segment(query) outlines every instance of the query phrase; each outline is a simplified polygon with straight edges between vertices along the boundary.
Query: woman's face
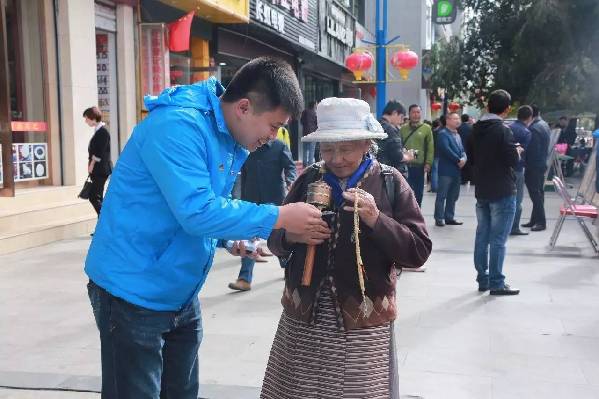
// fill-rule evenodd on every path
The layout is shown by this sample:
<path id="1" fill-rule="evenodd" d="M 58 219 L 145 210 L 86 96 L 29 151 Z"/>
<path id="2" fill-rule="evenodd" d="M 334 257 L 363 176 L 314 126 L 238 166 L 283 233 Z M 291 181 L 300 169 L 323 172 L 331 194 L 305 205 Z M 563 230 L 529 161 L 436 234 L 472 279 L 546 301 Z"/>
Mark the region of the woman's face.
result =
<path id="1" fill-rule="evenodd" d="M 340 178 L 346 178 L 352 175 L 358 168 L 364 156 L 368 151 L 370 144 L 369 140 L 362 140 L 358 141 L 354 141 L 331 143 L 320 143 L 320 149 L 321 157 L 328 169 L 336 176 Z"/>
<path id="2" fill-rule="evenodd" d="M 95 120 L 92 120 L 86 117 L 84 117 L 85 122 L 88 126 L 93 127 L 95 127 L 97 123 Z"/>

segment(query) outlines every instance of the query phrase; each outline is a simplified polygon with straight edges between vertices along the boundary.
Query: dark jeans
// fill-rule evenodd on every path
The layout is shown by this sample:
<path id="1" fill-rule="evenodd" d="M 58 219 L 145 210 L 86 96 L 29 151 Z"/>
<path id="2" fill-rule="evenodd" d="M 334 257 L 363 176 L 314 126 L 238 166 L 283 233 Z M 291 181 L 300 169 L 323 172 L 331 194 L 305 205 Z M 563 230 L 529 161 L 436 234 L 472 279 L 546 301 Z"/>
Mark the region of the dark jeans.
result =
<path id="1" fill-rule="evenodd" d="M 102 380 L 102 399 L 197 399 L 199 390 L 198 351 L 202 338 L 202 325 L 199 301 L 197 297 L 189 304 L 179 311 L 154 311 L 134 305 L 112 295 L 91 281 L 88 284 L 88 293 L 101 340 Z"/>
<path id="2" fill-rule="evenodd" d="M 531 224 L 537 224 L 542 226 L 546 226 L 546 220 L 544 206 L 544 175 L 545 169 L 541 168 L 527 167 L 525 170 L 525 181 L 531 200 L 533 204 L 533 208 L 530 219 Z"/>
<path id="3" fill-rule="evenodd" d="M 458 176 L 438 176 L 438 186 L 435 204 L 434 217 L 436 221 L 449 221 L 454 220 L 455 214 L 455 204 L 459 198 L 461 178 L 458 174 Z"/>
<path id="4" fill-rule="evenodd" d="M 520 224 L 522 209 L 522 205 L 524 189 L 524 170 L 520 171 L 515 171 L 516 181 L 516 187 L 517 191 L 516 198 L 516 211 L 512 228 L 512 232 L 520 230 Z"/>
<path id="5" fill-rule="evenodd" d="M 414 193 L 416 199 L 419 206 L 421 206 L 423 197 L 424 185 L 425 178 L 424 167 L 423 165 L 420 166 L 408 167 L 408 182 Z"/>
<path id="6" fill-rule="evenodd" d="M 474 258 L 475 268 L 477 272 L 477 280 L 480 286 L 495 289 L 503 289 L 505 277 L 502 272 L 506 251 L 506 242 L 512 226 L 515 213 L 516 201 L 514 195 L 497 200 L 493 201 L 478 199 L 476 205 L 477 226 L 474 253 Z"/>
<path id="7" fill-rule="evenodd" d="M 95 210 L 98 216 L 100 215 L 103 199 L 104 190 L 105 184 L 109 176 L 100 176 L 92 175 L 91 180 L 92 184 L 89 199 L 89 201 Z"/>

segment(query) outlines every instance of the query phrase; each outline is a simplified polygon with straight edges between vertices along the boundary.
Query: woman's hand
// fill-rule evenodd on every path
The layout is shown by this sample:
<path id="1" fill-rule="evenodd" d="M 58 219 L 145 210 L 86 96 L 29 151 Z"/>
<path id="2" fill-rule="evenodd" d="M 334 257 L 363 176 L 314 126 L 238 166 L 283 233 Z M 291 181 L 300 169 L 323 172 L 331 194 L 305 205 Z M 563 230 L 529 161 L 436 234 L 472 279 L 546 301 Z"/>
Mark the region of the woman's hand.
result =
<path id="1" fill-rule="evenodd" d="M 285 241 L 289 244 L 302 243 L 310 245 L 318 245 L 329 239 L 331 234 L 331 231 L 326 223 L 323 220 L 323 224 L 314 225 L 311 230 L 305 233 L 301 234 L 297 234 L 286 231 L 285 234 Z"/>
<path id="2" fill-rule="evenodd" d="M 360 218 L 364 224 L 373 229 L 380 214 L 373 196 L 369 193 L 360 189 L 353 188 L 344 192 L 343 195 L 346 201 L 352 204 L 352 206 L 344 206 L 343 210 L 354 212 L 354 206 L 356 195 L 358 198 L 358 211 Z"/>
<path id="3" fill-rule="evenodd" d="M 95 162 L 95 160 L 92 160 L 88 165 L 88 174 L 92 174 L 94 168 Z"/>

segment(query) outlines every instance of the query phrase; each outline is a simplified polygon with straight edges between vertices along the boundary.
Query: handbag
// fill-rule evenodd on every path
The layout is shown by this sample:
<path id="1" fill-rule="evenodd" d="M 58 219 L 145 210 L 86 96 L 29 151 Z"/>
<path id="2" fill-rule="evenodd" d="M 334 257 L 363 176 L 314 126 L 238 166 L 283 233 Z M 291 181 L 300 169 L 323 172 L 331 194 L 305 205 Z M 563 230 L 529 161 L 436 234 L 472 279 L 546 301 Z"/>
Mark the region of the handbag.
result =
<path id="1" fill-rule="evenodd" d="M 89 200 L 92 189 L 92 182 L 91 177 L 89 174 L 88 176 L 82 188 L 82 189 L 78 195 L 78 198 L 84 199 L 85 200 Z"/>

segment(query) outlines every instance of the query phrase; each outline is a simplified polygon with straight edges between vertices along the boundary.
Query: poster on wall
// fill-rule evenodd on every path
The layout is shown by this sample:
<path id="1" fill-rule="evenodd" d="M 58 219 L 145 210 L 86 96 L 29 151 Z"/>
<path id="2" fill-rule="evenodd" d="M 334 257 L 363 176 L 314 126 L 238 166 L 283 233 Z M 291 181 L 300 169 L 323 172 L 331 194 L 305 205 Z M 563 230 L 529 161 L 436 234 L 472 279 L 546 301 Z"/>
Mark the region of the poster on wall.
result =
<path id="1" fill-rule="evenodd" d="M 157 95 L 168 86 L 170 82 L 169 59 L 169 52 L 166 45 L 165 32 L 165 24 L 143 23 L 141 26 L 141 61 L 142 83 L 142 95 Z"/>
<path id="2" fill-rule="evenodd" d="M 12 155 L 14 182 L 48 179 L 47 143 L 16 143 L 12 145 Z M 0 156 L 0 184 L 3 184 L 3 177 L 2 160 Z M 0 154 L 2 147 L 0 144 Z"/>
<path id="3" fill-rule="evenodd" d="M 110 115 L 111 103 L 110 99 L 111 95 L 110 90 L 110 66 L 108 42 L 108 33 L 96 33 L 96 46 L 97 68 L 98 100 L 98 105 L 102 114 L 102 120 L 106 122 L 110 131 Z"/>

